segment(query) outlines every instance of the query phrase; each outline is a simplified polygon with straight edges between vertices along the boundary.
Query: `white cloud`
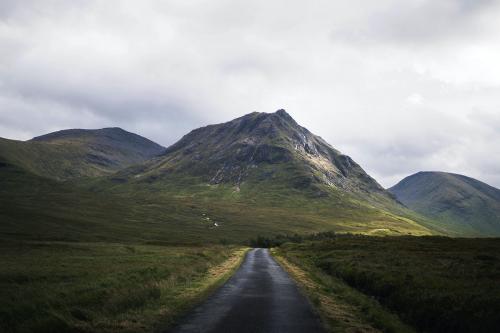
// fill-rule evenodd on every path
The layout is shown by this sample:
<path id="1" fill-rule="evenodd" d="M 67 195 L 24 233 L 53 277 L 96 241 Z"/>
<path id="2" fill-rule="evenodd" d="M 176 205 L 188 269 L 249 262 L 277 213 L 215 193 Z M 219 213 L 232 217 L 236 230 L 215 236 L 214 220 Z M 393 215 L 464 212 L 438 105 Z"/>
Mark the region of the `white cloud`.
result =
<path id="1" fill-rule="evenodd" d="M 412 172 L 431 169 L 460 172 L 500 187 L 500 120 L 500 36 L 500 4 L 494 1 L 444 0 L 382 1 L 370 2 L 358 0 L 347 2 L 317 1 L 310 3 L 299 1 L 139 1 L 1 1 L 0 9 L 0 136 L 23 139 L 60 128 L 121 126 L 168 145 L 193 128 L 209 123 L 222 122 L 252 111 L 271 112 L 283 106 L 302 124 L 351 156 L 384 185 L 388 186 Z"/>
<path id="2" fill-rule="evenodd" d="M 418 105 L 423 103 L 423 99 L 422 95 L 421 95 L 417 93 L 414 93 L 409 96 L 408 96 L 407 100 L 409 103 Z"/>

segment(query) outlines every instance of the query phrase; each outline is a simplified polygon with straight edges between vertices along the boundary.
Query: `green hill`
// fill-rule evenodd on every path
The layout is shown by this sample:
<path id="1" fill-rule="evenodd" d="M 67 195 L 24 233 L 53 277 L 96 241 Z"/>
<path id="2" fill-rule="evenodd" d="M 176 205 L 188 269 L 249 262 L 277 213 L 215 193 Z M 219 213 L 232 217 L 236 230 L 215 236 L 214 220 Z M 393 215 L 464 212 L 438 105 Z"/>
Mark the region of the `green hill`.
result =
<path id="1" fill-rule="evenodd" d="M 404 204 L 415 211 L 436 221 L 437 225 L 452 234 L 462 234 L 476 236 L 500 236 L 500 190 L 475 179 L 461 175 L 442 172 L 419 172 L 404 179 L 389 190 Z"/>
<path id="2" fill-rule="evenodd" d="M 140 163 L 163 152 L 165 148 L 145 138 L 118 128 L 106 128 L 95 130 L 72 129 L 60 131 L 41 136 L 28 141 L 17 141 L 0 138 L 0 157 L 4 163 L 15 165 L 34 174 L 59 180 L 63 180 L 81 177 L 89 177 L 106 175 L 128 166 Z"/>

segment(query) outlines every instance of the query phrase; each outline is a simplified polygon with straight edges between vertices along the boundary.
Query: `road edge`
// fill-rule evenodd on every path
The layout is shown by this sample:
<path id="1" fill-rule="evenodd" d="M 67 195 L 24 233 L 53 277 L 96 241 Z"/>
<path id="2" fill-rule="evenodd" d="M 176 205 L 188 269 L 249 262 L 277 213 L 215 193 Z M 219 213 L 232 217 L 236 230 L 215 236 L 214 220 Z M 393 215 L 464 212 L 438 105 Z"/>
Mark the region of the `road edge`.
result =
<path id="1" fill-rule="evenodd" d="M 175 313 L 170 318 L 168 323 L 162 322 L 154 332 L 168 332 L 172 329 L 194 308 L 203 302 L 219 288 L 229 280 L 239 268 L 243 262 L 250 248 L 248 247 L 239 247 L 233 252 L 232 256 L 220 264 L 209 269 L 201 280 L 199 285 L 193 288 L 187 288 L 184 292 L 184 294 L 190 294 L 177 308 Z"/>
<path id="2" fill-rule="evenodd" d="M 329 332 L 376 332 L 391 331 L 414 332 L 411 328 L 397 320 L 381 306 L 378 302 L 355 290 L 340 281 L 325 281 L 325 279 L 333 279 L 323 275 L 313 267 L 310 267 L 304 263 L 300 265 L 293 262 L 278 248 L 272 248 L 270 252 L 276 260 L 282 267 L 295 281 L 303 293 L 309 300 L 315 310 L 319 315 L 325 329 Z M 391 321 L 396 320 L 395 325 L 389 325 L 386 327 L 375 327 L 374 322 L 367 317 L 366 311 L 370 311 L 375 308 L 378 314 L 390 317 Z M 336 295 L 333 289 L 339 288 L 339 285 L 349 295 L 349 299 Z"/>

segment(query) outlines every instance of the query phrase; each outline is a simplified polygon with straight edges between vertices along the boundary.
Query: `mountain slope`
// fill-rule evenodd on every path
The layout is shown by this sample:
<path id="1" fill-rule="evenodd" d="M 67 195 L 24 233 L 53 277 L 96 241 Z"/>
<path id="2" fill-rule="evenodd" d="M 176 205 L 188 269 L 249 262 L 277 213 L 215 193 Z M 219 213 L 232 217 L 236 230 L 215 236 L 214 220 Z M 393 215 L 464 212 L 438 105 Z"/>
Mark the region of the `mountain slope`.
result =
<path id="1" fill-rule="evenodd" d="M 415 222 L 408 210 L 400 204 L 356 163 L 350 157 L 339 152 L 322 139 L 300 126 L 283 109 L 273 113 L 252 113 L 225 123 L 203 127 L 192 131 L 166 150 L 163 154 L 143 164 L 122 170 L 110 177 L 106 182 L 92 183 L 93 189 L 111 190 L 122 195 L 143 195 L 154 203 L 163 198 L 180 198 L 191 205 L 215 212 L 228 223 L 253 226 L 255 230 L 264 230 L 276 232 L 305 232 L 329 230 L 383 234 L 431 233 L 429 229 Z"/>
<path id="2" fill-rule="evenodd" d="M 206 126 L 192 131 L 175 144 L 171 146 L 158 158 L 149 164 L 137 174 L 136 178 L 146 177 L 167 178 L 175 174 L 186 174 L 199 177 L 211 185 L 224 184 L 234 186 L 237 191 L 242 184 L 271 181 L 276 178 L 280 178 L 287 168 L 289 179 L 281 179 L 291 187 L 297 189 L 312 189 L 320 196 L 328 190 L 336 189 L 371 200 L 393 200 L 391 194 L 386 191 L 357 164 L 348 156 L 333 148 L 320 137 L 314 135 L 299 125 L 283 109 L 271 114 L 255 112 L 223 124 Z"/>
<path id="3" fill-rule="evenodd" d="M 163 201 L 161 206 L 152 207 L 138 201 L 136 197 L 126 198 L 116 196 L 108 192 L 97 193 L 79 186 L 75 186 L 76 182 L 63 182 L 36 175 L 16 166 L 0 163 L 0 242 L 29 240 L 42 241 L 117 242 L 139 242 L 198 243 L 213 240 L 202 223 L 198 222 L 200 212 L 176 200 Z M 226 237 L 225 235 L 217 234 L 215 240 Z"/>
<path id="4" fill-rule="evenodd" d="M 163 152 L 165 148 L 145 138 L 118 128 L 105 128 L 96 130 L 73 129 L 60 131 L 41 136 L 28 141 L 17 141 L 0 138 L 0 158 L 3 162 L 18 166 L 37 175 L 60 180 L 89 176 L 101 176 L 144 161 Z"/>
<path id="5" fill-rule="evenodd" d="M 405 205 L 421 214 L 437 221 L 440 226 L 451 232 L 471 235 L 488 236 L 500 236 L 500 190 L 472 178 L 456 174 L 441 172 L 419 172 L 404 179 L 389 190 Z"/>

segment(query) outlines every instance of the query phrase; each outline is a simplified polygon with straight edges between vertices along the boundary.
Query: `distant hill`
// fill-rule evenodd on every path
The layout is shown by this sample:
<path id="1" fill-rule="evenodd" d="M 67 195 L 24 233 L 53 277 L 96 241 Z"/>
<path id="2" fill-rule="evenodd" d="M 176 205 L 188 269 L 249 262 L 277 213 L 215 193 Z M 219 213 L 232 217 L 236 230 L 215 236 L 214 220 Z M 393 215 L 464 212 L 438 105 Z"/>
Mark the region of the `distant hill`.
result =
<path id="1" fill-rule="evenodd" d="M 451 233 L 481 236 L 500 236 L 500 190 L 475 179 L 457 174 L 441 172 L 420 172 L 405 178 L 389 190 L 406 206 L 427 217 L 434 219 L 439 226 Z"/>
<path id="2" fill-rule="evenodd" d="M 28 141 L 19 141 L 0 138 L 0 160 L 4 163 L 15 165 L 37 175 L 54 179 L 61 180 L 83 177 L 102 176 L 132 165 L 140 163 L 162 153 L 165 148 L 147 139 L 119 128 L 105 128 L 96 130 L 74 129 L 64 130 L 36 137 Z"/>

